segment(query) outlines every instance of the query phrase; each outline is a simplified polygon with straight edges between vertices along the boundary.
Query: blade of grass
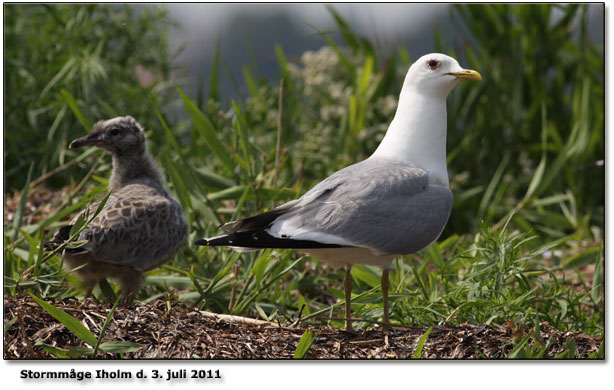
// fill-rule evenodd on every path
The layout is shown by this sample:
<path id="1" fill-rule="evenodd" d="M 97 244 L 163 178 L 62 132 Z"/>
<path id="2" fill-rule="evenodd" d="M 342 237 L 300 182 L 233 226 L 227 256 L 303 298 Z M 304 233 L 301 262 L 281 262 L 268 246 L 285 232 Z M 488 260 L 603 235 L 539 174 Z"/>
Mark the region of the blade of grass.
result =
<path id="1" fill-rule="evenodd" d="M 177 89 L 192 120 L 193 124 L 209 148 L 223 164 L 229 173 L 234 170 L 234 164 L 229 156 L 230 154 L 226 147 L 221 143 L 216 134 L 212 124 L 206 116 L 202 112 L 184 93 L 179 87 Z"/>
<path id="2" fill-rule="evenodd" d="M 258 95 L 258 87 L 256 82 L 248 66 L 243 64 L 242 68 L 242 72 L 245 80 L 245 82 L 248 88 L 250 95 L 254 97 Z"/>
<path id="3" fill-rule="evenodd" d="M 219 36 L 214 50 L 214 52 L 211 66 L 211 70 L 209 84 L 209 100 L 220 101 L 219 82 L 219 74 L 220 52 L 220 41 Z"/>
<path id="4" fill-rule="evenodd" d="M 120 341 L 109 341 L 100 344 L 99 349 L 101 351 L 109 353 L 124 353 L 135 352 L 144 347 L 136 342 Z"/>
<path id="5" fill-rule="evenodd" d="M 28 197 L 30 188 L 30 184 L 34 165 L 34 161 L 30 165 L 27 176 L 26 183 L 22 192 L 21 198 L 17 209 L 15 213 L 15 217 L 13 227 L 15 230 L 13 236 L 13 241 L 16 241 L 22 222 L 23 214 Z"/>
<path id="6" fill-rule="evenodd" d="M 432 330 L 432 327 L 429 327 L 427 331 L 419 338 L 414 354 L 412 355 L 412 359 L 419 359 L 422 357 L 422 353 L 424 345 L 429 335 Z"/>
<path id="7" fill-rule="evenodd" d="M 97 340 L 97 341 L 94 347 L 93 356 L 96 356 L 96 354 L 100 346 L 102 339 L 111 320 L 119 303 L 120 303 L 121 298 L 117 298 L 114 304 L 106 318 Z"/>
<path id="8" fill-rule="evenodd" d="M 483 220 L 490 203 L 490 201 L 498 186 L 503 176 L 506 167 L 510 160 L 510 153 L 506 152 L 504 155 L 502 160 L 494 174 L 482 198 L 478 211 L 478 220 Z"/>
<path id="9" fill-rule="evenodd" d="M 70 108 L 86 131 L 89 131 L 92 127 L 92 123 L 82 112 L 72 94 L 66 90 L 63 89 L 60 93 L 62 98 Z"/>
<path id="10" fill-rule="evenodd" d="M 89 345 L 94 346 L 97 344 L 97 339 L 91 331 L 75 318 L 62 310 L 50 304 L 39 298 L 32 293 L 28 292 L 29 295 L 46 311 L 65 326 L 74 335 Z"/>
<path id="11" fill-rule="evenodd" d="M 603 287 L 603 283 L 604 279 L 603 278 L 604 266 L 603 251 L 601 247 L 597 258 L 595 266 L 594 273 L 591 290 L 591 295 L 593 302 L 600 302 L 602 297 Z"/>
<path id="12" fill-rule="evenodd" d="M 312 344 L 313 340 L 313 332 L 310 330 L 306 330 L 301 337 L 294 354 L 293 359 L 304 359 L 306 356 Z"/>

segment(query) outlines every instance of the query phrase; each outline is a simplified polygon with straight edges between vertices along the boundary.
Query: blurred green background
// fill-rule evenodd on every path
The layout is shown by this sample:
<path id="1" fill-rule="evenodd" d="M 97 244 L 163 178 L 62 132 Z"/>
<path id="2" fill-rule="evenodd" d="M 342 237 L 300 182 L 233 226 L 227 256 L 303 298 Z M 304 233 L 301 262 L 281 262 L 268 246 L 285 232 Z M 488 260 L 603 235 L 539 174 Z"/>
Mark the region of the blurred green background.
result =
<path id="1" fill-rule="evenodd" d="M 219 54 L 232 50 L 219 38 L 206 74 L 195 81 L 175 59 L 179 52 L 168 38 L 169 31 L 182 24 L 170 18 L 166 8 L 113 5 L 5 5 L 4 89 L 5 293 L 14 294 L 23 288 L 54 296 L 73 296 L 79 291 L 65 286 L 73 277 L 60 269 L 60 257 L 46 259 L 36 244 L 92 198 L 104 194 L 111 160 L 101 152 L 66 149 L 71 140 L 87 132 L 95 121 L 129 113 L 147 128 L 152 152 L 165 170 L 170 187 L 182 204 L 191 227 L 190 242 L 171 263 L 149 275 L 140 299 L 151 299 L 173 292 L 179 299 L 211 310 L 271 318 L 329 310 L 342 296 L 340 273 L 290 251 L 264 251 L 240 256 L 224 249 L 201 248 L 190 244 L 197 238 L 216 234 L 219 223 L 259 213 L 300 195 L 332 172 L 369 156 L 382 138 L 394 114 L 403 78 L 412 61 L 425 53 L 374 41 L 346 21 L 333 7 L 326 10 L 335 28 L 317 30 L 310 44 L 318 48 L 288 56 L 286 43 L 271 46 L 279 77 L 265 77 L 253 62 L 242 63 L 238 72 Z M 604 166 L 604 47 L 589 36 L 588 5 L 451 5 L 444 29 L 432 26 L 433 50 L 458 58 L 462 66 L 480 71 L 484 81 L 459 85 L 448 98 L 448 164 L 455 199 L 451 218 L 438 243 L 416 256 L 398 260 L 393 278 L 393 323 L 439 322 L 462 310 L 458 321 L 503 322 L 508 319 L 530 324 L 543 321 L 563 329 L 603 332 L 603 244 L 605 189 Z M 357 317 L 377 319 L 381 314 L 377 268 L 354 267 Z M 31 211 L 24 197 L 41 193 L 62 194 L 57 206 L 43 214 Z M 231 79 L 242 93 L 222 87 Z"/>

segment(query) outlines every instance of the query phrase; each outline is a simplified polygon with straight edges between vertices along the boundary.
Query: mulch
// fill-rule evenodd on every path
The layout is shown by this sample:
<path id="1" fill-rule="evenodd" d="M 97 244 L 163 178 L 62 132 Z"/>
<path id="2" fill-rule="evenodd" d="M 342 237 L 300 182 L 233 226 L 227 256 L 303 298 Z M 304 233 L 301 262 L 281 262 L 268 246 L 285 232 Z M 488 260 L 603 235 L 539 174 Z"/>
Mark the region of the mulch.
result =
<path id="1" fill-rule="evenodd" d="M 38 223 L 56 211 L 68 197 L 72 189 L 68 187 L 56 190 L 50 189 L 42 185 L 31 187 L 27 199 L 25 202 L 22 217 L 22 226 Z M 5 193 L 4 202 L 3 218 L 4 226 L 9 226 L 15 222 L 16 214 L 23 193 L 18 191 L 10 193 Z"/>
<path id="2" fill-rule="evenodd" d="M 421 338 L 429 327 L 394 327 L 387 331 L 376 328 L 350 333 L 327 325 L 315 324 L 283 324 L 205 313 L 176 302 L 158 300 L 148 303 L 137 302 L 129 306 L 118 307 L 105 333 L 103 341 L 128 341 L 140 344 L 141 348 L 135 352 L 127 352 L 122 355 L 98 352 L 96 359 L 251 359 L 292 359 L 300 339 L 307 330 L 313 331 L 313 342 L 306 355 L 306 359 L 411 359 Z M 4 359 L 54 359 L 40 343 L 62 349 L 82 348 L 87 346 L 28 296 L 4 297 Z M 434 325 L 422 349 L 421 359 L 501 359 L 507 356 L 521 338 L 533 329 L 522 330 L 517 325 L 493 326 L 463 324 L 459 326 Z M 541 343 L 551 343 L 547 358 L 552 358 L 565 350 L 565 344 L 572 339 L 575 343 L 575 358 L 582 359 L 597 351 L 603 340 L 584 334 L 562 332 L 544 323 L 540 325 Z M 112 305 L 91 300 L 83 302 L 73 299 L 49 298 L 47 302 L 75 317 L 95 334 L 99 334 Z M 529 343 L 539 342 L 532 338 Z"/>

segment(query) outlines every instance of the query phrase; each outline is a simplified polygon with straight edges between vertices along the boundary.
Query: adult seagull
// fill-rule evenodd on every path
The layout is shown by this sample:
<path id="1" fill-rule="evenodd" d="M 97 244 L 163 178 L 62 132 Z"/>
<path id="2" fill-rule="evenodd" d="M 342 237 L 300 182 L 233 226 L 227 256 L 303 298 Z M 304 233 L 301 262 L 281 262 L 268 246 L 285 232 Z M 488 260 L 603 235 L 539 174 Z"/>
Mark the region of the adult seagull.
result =
<path id="1" fill-rule="evenodd" d="M 389 267 L 395 257 L 416 252 L 431 245 L 441 234 L 449 218 L 453 197 L 449 184 L 446 162 L 446 97 L 461 80 L 481 80 L 481 76 L 477 71 L 463 69 L 456 60 L 443 54 L 433 53 L 421 57 L 409 69 L 401 91 L 397 111 L 380 145 L 370 157 L 336 172 L 315 186 L 301 197 L 262 214 L 225 224 L 220 227 L 229 234 L 195 241 L 197 245 L 228 246 L 241 251 L 269 248 L 282 248 L 295 249 L 310 254 L 334 267 L 345 267 L 346 272 L 344 281 L 346 330 L 351 331 L 351 286 L 350 271 L 353 264 L 377 265 L 383 267 L 381 282 L 384 305 L 383 327 L 389 327 Z"/>

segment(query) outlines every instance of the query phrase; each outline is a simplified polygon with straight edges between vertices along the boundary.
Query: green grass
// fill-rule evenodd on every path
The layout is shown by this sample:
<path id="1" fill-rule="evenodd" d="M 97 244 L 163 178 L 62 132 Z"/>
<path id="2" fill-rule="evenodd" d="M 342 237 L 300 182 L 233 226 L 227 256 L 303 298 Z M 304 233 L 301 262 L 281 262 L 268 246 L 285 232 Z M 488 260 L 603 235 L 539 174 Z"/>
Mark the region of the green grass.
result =
<path id="1" fill-rule="evenodd" d="M 50 173 L 54 169 L 71 161 L 76 155 L 66 149 L 67 142 L 90 130 L 92 122 L 114 116 L 130 114 L 147 123 L 157 120 L 146 95 L 153 94 L 160 105 L 170 104 L 170 82 L 172 53 L 169 49 L 167 34 L 173 24 L 162 7 L 127 6 L 112 4 L 4 4 L 5 76 L 4 126 L 11 131 L 4 132 L 5 186 L 12 190 L 23 188 L 25 181 L 24 173 L 31 161 L 35 162 L 33 178 Z M 82 177 L 88 170 L 73 167 L 50 176 L 46 183 L 54 188 L 65 185 L 75 178 Z M 158 143 L 163 139 L 153 136 Z"/>
<path id="2" fill-rule="evenodd" d="M 142 347 L 138 344 L 133 342 L 119 341 L 109 341 L 102 343 L 102 339 L 120 301 L 118 298 L 106 318 L 105 322 L 98 337 L 97 337 L 86 327 L 74 317 L 62 310 L 50 304 L 30 293 L 31 297 L 45 310 L 57 320 L 63 324 L 69 331 L 91 347 L 70 347 L 66 349 L 57 347 L 44 343 L 42 339 L 37 339 L 35 345 L 40 345 L 47 353 L 60 359 L 75 358 L 86 356 L 96 357 L 99 351 L 104 352 L 121 354 L 128 352 L 134 352 Z"/>
<path id="3" fill-rule="evenodd" d="M 391 322 L 401 324 L 428 326 L 440 323 L 505 324 L 509 321 L 525 329 L 537 329 L 543 321 L 560 330 L 604 337 L 603 240 L 604 218 L 604 170 L 590 165 L 604 158 L 604 123 L 603 48 L 592 46 L 585 36 L 586 6 L 530 5 L 457 5 L 451 15 L 466 40 L 457 48 L 438 41 L 439 50 L 456 56 L 464 66 L 482 72 L 483 82 L 459 84 L 448 100 L 448 161 L 455 198 L 451 218 L 438 243 L 416 254 L 395 259 L 390 276 Z M 150 114 L 137 118 L 147 129 L 154 155 L 164 169 L 170 187 L 182 205 L 190 226 L 189 242 L 171 262 L 149 273 L 136 299 L 148 301 L 170 293 L 176 299 L 206 310 L 284 321 L 325 322 L 342 329 L 343 287 L 343 270 L 335 270 L 310 257 L 292 251 L 272 250 L 239 254 L 226 249 L 194 246 L 195 239 L 219 234 L 218 224 L 264 211 L 300 195 L 334 171 L 368 156 L 376 148 L 392 117 L 405 72 L 418 53 L 409 54 L 402 47 L 390 53 L 378 53 L 371 42 L 354 31 L 331 9 L 343 40 L 338 43 L 322 32 L 324 48 L 293 59 L 286 56 L 281 46 L 275 47 L 284 87 L 260 78 L 246 65 L 242 73 L 249 96 L 224 106 L 219 100 L 219 50 L 210 74 L 210 95 L 192 98 L 177 88 L 170 92 L 170 98 L 180 102 L 189 121 L 176 121 L 165 114 L 159 92 L 152 89 L 139 98 Z M 39 243 L 55 231 L 72 212 L 83 209 L 88 202 L 105 194 L 111 159 L 93 150 L 68 151 L 66 135 L 55 144 L 64 161 L 43 153 L 40 158 L 49 170 L 76 160 L 73 166 L 65 167 L 72 191 L 57 210 L 27 225 L 22 201 L 11 224 L 4 227 L 5 295 L 31 292 L 39 296 L 81 296 L 72 275 L 62 270 L 60 256 L 44 259 Z M 357 265 L 352 269 L 354 317 L 365 319 L 354 326 L 360 330 L 381 319 L 383 310 L 378 268 Z M 103 101 L 90 106 L 69 91 L 62 91 L 62 104 L 49 111 L 85 126 L 110 115 Z M 546 349 L 521 339 L 509 357 L 541 357 Z M 35 169 L 23 182 L 35 183 L 43 172 Z M 555 24 L 549 22 L 557 7 L 564 15 Z M 304 357 L 308 350 L 308 335 L 296 357 Z M 24 195 L 33 189 L 23 186 Z"/>

